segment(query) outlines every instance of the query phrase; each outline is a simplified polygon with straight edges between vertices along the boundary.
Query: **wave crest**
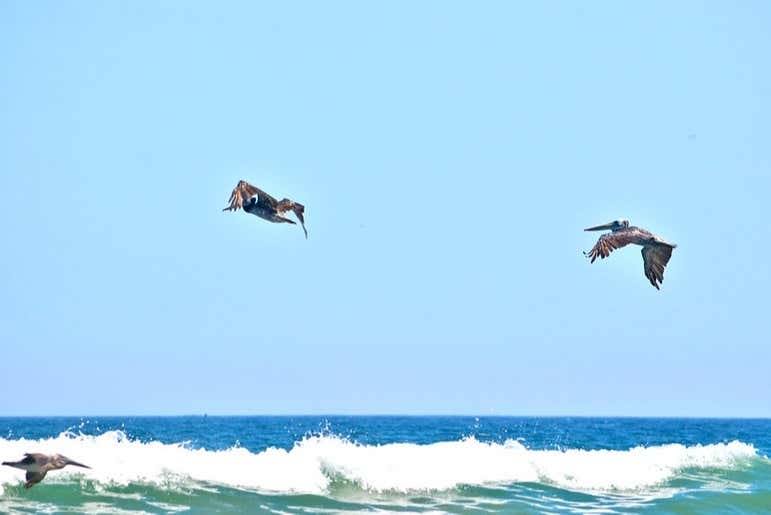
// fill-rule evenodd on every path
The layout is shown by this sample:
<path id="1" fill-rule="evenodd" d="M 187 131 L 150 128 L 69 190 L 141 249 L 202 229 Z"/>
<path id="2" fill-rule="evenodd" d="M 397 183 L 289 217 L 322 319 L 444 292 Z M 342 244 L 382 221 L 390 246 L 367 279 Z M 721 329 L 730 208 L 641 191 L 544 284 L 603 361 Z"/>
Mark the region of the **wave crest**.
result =
<path id="1" fill-rule="evenodd" d="M 291 450 L 272 448 L 256 453 L 240 447 L 217 451 L 187 448 L 184 444 L 169 444 L 131 440 L 122 431 L 109 431 L 97 436 L 62 434 L 54 438 L 34 440 L 0 438 L 0 457 L 15 460 L 25 452 L 61 453 L 91 466 L 92 470 L 69 468 L 49 474 L 45 481 L 64 481 L 81 478 L 108 485 L 127 485 L 131 483 L 148 483 L 163 487 L 208 483 L 263 492 L 325 494 L 334 478 L 349 481 L 371 491 L 395 491 L 446 490 L 462 485 L 526 482 L 546 483 L 571 490 L 632 491 L 653 487 L 673 478 L 683 469 L 732 469 L 757 456 L 755 446 L 737 441 L 716 444 L 688 446 L 674 444 L 618 450 L 531 450 L 512 439 L 502 444 L 481 442 L 473 438 L 422 445 L 407 443 L 360 445 L 335 436 L 309 436 L 296 443 Z M 0 466 L 0 484 L 15 484 L 22 481 L 21 471 Z"/>

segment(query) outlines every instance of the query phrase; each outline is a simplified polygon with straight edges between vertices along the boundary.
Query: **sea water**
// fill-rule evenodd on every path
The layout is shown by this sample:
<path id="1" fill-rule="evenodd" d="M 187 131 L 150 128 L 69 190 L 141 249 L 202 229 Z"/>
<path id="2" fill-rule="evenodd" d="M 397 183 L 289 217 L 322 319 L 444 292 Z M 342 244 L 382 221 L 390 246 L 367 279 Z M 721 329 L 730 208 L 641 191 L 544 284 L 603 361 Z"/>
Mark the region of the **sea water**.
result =
<path id="1" fill-rule="evenodd" d="M 89 469 L 70 467 L 49 473 L 43 482 L 28 490 L 23 488 L 24 471 L 0 466 L 0 512 L 199 513 L 330 513 L 366 511 L 452 513 L 627 513 L 632 512 L 705 513 L 771 513 L 771 420 L 484 417 L 315 416 L 239 417 L 188 416 L 174 417 L 0 418 L 0 460 L 19 460 L 25 452 L 60 453 L 93 467 Z"/>

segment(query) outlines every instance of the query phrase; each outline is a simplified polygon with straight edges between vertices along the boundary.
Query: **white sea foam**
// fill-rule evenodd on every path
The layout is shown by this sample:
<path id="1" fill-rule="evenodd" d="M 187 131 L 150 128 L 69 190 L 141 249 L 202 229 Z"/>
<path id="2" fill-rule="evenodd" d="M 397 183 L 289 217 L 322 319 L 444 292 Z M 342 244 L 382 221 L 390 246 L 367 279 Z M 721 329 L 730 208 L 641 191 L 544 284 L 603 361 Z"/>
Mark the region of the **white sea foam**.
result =
<path id="1" fill-rule="evenodd" d="M 34 440 L 0 438 L 0 457 L 4 460 L 18 460 L 24 452 L 60 453 L 92 466 L 91 470 L 72 467 L 50 473 L 46 482 L 69 481 L 79 477 L 93 481 L 97 488 L 134 483 L 147 483 L 165 487 L 213 484 L 265 492 L 324 494 L 333 480 L 340 479 L 352 482 L 367 490 L 388 491 L 446 490 L 457 486 L 521 482 L 541 482 L 575 490 L 610 491 L 632 491 L 654 487 L 687 468 L 729 469 L 758 455 L 754 446 L 737 441 L 721 444 L 686 446 L 673 444 L 624 450 L 530 450 L 512 439 L 502 444 L 480 442 L 473 438 L 423 445 L 400 443 L 381 445 L 359 445 L 334 436 L 317 436 L 305 438 L 288 451 L 274 447 L 255 454 L 241 447 L 218 451 L 188 448 L 183 445 L 129 440 L 121 431 L 112 431 L 96 436 L 63 434 L 55 438 Z M 8 467 L 0 467 L 0 485 L 19 484 L 23 477 L 22 471 Z"/>

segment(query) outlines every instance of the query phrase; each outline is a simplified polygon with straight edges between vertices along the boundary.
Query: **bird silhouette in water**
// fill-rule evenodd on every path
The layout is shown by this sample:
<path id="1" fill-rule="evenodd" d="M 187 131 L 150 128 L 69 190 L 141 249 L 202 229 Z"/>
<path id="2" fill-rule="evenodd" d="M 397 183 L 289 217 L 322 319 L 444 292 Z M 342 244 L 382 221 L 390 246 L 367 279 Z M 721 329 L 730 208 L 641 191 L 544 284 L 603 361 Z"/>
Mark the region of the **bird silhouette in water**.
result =
<path id="1" fill-rule="evenodd" d="M 671 257 L 673 249 L 677 246 L 646 230 L 638 227 L 630 226 L 628 220 L 620 219 L 609 223 L 588 228 L 584 231 L 591 231 L 610 230 L 611 232 L 601 236 L 591 251 L 584 253 L 593 263 L 597 257 L 603 259 L 609 256 L 612 251 L 630 244 L 642 245 L 642 255 L 644 263 L 644 271 L 645 275 L 656 289 L 660 289 L 659 284 L 663 282 L 663 274 L 666 266 Z"/>
<path id="2" fill-rule="evenodd" d="M 62 455 L 58 454 L 49 455 L 38 453 L 25 453 L 25 457 L 21 460 L 16 462 L 3 462 L 2 465 L 18 468 L 26 471 L 25 481 L 24 488 L 30 488 L 44 479 L 48 471 L 61 469 L 68 465 L 71 465 L 90 469 L 90 467 L 70 459 Z"/>
<path id="3" fill-rule="evenodd" d="M 275 223 L 286 223 L 295 224 L 294 221 L 281 215 L 291 210 L 299 220 L 307 240 L 307 231 L 304 224 L 304 206 L 287 198 L 279 201 L 262 190 L 241 179 L 232 192 L 229 201 L 229 205 L 222 211 L 236 211 L 240 208 L 265 220 Z"/>

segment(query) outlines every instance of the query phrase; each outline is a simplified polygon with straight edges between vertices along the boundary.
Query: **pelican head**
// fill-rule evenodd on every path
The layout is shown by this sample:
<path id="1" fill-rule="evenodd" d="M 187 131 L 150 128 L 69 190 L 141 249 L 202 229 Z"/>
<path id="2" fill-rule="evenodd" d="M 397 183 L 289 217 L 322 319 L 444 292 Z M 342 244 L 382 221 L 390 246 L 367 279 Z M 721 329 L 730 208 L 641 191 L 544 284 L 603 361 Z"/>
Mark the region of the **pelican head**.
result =
<path id="1" fill-rule="evenodd" d="M 63 455 L 57 454 L 54 461 L 56 468 L 62 468 L 68 465 L 70 465 L 85 468 L 92 468 L 88 466 L 70 459 Z"/>
<path id="2" fill-rule="evenodd" d="M 584 229 L 587 231 L 595 231 L 606 230 L 617 231 L 629 227 L 629 220 L 625 219 L 618 219 L 606 224 L 596 226 Z"/>

